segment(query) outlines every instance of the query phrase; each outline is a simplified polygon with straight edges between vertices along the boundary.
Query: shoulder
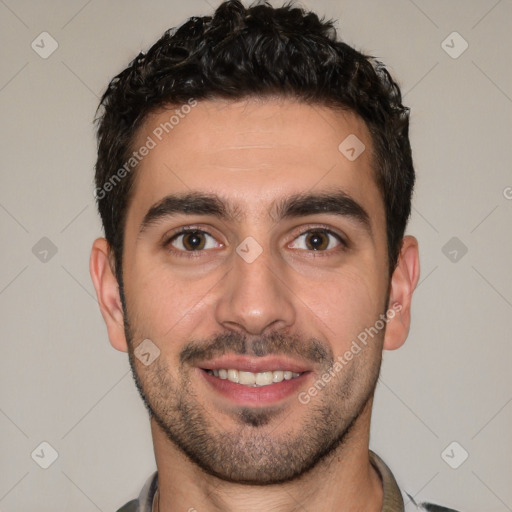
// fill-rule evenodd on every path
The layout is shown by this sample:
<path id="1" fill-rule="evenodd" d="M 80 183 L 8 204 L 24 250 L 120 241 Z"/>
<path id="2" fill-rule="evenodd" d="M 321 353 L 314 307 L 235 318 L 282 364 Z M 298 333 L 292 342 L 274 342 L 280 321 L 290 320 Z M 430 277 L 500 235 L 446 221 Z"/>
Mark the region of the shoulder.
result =
<path id="1" fill-rule="evenodd" d="M 139 500 L 137 499 L 131 501 L 127 503 L 119 509 L 118 508 L 117 512 L 138 512 L 139 510 L 139 505 L 138 507 Z"/>
<path id="2" fill-rule="evenodd" d="M 146 481 L 137 499 L 131 500 L 119 509 L 116 512 L 151 512 L 152 508 L 153 499 L 158 486 L 158 473 L 156 470 Z"/>
<path id="3" fill-rule="evenodd" d="M 383 460 L 373 451 L 369 449 L 370 461 L 380 475 L 383 487 L 383 505 L 382 512 L 414 512 L 418 511 L 429 512 L 461 512 L 453 509 L 427 502 L 416 502 L 414 498 L 399 486 L 391 470 Z"/>
<path id="4" fill-rule="evenodd" d="M 416 502 L 412 496 L 406 492 L 402 490 L 402 495 L 404 503 L 404 512 L 413 512 L 417 511 L 432 512 L 461 512 L 454 509 L 431 503 L 425 502 Z"/>

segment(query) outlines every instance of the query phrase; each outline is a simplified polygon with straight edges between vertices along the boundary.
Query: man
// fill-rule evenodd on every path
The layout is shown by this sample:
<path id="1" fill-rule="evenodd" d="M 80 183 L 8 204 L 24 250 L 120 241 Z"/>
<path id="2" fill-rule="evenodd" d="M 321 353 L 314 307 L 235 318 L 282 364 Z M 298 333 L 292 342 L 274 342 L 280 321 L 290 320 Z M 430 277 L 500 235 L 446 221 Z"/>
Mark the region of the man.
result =
<path id="1" fill-rule="evenodd" d="M 134 377 L 150 416 L 157 468 L 138 497 L 120 511 L 258 511 L 265 510 L 356 511 L 451 510 L 428 504 L 419 505 L 399 488 L 389 468 L 369 447 L 371 409 L 383 351 L 401 347 L 409 332 L 411 296 L 420 276 L 417 239 L 403 235 L 410 212 L 414 173 L 408 136 L 408 109 L 401 104 L 400 90 L 381 63 L 338 41 L 332 24 L 290 5 L 275 9 L 264 3 L 246 9 L 238 0 L 220 4 L 213 17 L 192 18 L 176 31 L 167 31 L 153 47 L 112 80 L 101 101 L 95 193 L 106 236 L 93 242 L 90 270 L 112 347 L 128 353 Z"/>

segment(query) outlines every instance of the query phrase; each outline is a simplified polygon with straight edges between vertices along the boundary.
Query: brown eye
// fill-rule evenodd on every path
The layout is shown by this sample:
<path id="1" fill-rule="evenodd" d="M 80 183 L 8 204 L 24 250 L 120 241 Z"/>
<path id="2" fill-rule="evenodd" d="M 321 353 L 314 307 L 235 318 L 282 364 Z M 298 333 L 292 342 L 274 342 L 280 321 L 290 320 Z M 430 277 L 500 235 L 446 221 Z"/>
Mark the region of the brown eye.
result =
<path id="1" fill-rule="evenodd" d="M 305 241 L 309 249 L 314 250 L 324 250 L 328 247 L 329 243 L 329 237 L 325 233 L 319 232 L 310 232 L 306 237 Z"/>
<path id="2" fill-rule="evenodd" d="M 298 236 L 290 246 L 292 248 L 311 251 L 325 251 L 333 248 L 338 245 L 345 245 L 340 236 L 330 230 L 322 229 L 317 229 L 315 230 L 310 230 Z"/>
<path id="3" fill-rule="evenodd" d="M 200 250 L 204 248 L 205 242 L 203 234 L 198 232 L 194 232 L 190 233 L 183 234 L 183 246 L 188 250 Z"/>
<path id="4" fill-rule="evenodd" d="M 174 248 L 180 251 L 194 252 L 217 247 L 215 240 L 211 235 L 203 231 L 197 230 L 183 230 L 172 237 L 169 242 Z M 213 242 L 212 244 L 208 239 L 209 237 Z"/>

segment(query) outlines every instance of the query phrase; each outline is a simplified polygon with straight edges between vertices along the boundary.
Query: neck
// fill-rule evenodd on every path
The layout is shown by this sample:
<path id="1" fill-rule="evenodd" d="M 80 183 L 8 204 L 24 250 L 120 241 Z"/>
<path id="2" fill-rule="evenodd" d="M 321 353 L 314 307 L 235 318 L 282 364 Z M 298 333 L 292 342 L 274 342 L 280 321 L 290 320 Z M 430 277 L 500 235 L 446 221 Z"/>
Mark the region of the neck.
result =
<path id="1" fill-rule="evenodd" d="M 257 486 L 227 482 L 204 472 L 171 443 L 153 419 L 151 423 L 158 473 L 159 500 L 159 512 L 171 512 L 186 510 L 190 512 L 234 512 L 242 510 L 249 512 L 265 510 L 269 512 L 291 512 L 298 509 L 325 512 L 343 511 L 360 512 L 381 512 L 383 499 L 382 484 L 377 472 L 370 463 L 368 446 L 371 404 L 370 400 L 342 444 L 307 473 L 292 481 L 275 485 Z"/>

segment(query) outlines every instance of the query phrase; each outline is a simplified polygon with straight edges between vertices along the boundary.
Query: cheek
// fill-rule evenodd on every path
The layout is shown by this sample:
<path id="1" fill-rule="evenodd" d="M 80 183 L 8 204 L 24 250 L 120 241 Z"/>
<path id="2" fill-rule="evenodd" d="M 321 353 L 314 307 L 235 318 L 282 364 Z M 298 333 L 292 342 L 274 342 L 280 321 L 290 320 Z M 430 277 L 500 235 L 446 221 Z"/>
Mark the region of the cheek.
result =
<path id="1" fill-rule="evenodd" d="M 198 279 L 185 279 L 176 272 L 171 271 L 168 266 L 152 261 L 141 262 L 132 267 L 134 271 L 127 273 L 126 294 L 129 305 L 130 319 L 134 327 L 140 334 L 153 340 L 164 352 L 169 350 L 176 351 L 176 343 L 189 339 L 200 318 L 204 317 L 208 304 L 208 291 L 214 287 L 219 278 L 216 274 Z"/>
<path id="2" fill-rule="evenodd" d="M 355 267 L 351 268 L 346 267 L 338 272 L 332 274 L 330 279 L 326 279 L 318 286 L 312 287 L 304 282 L 297 295 L 304 298 L 304 302 L 312 313 L 312 322 L 324 332 L 336 355 L 346 350 L 357 336 L 367 328 L 374 325 L 382 311 L 385 295 L 385 291 L 376 273 L 372 273 L 367 267 L 364 272 Z"/>

